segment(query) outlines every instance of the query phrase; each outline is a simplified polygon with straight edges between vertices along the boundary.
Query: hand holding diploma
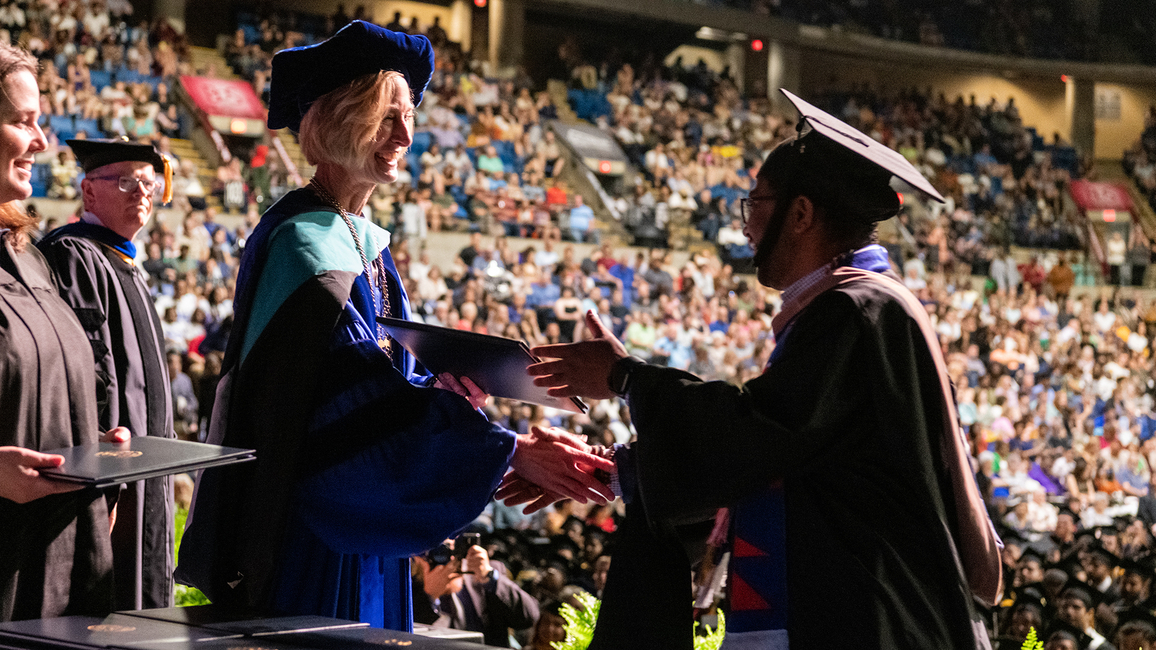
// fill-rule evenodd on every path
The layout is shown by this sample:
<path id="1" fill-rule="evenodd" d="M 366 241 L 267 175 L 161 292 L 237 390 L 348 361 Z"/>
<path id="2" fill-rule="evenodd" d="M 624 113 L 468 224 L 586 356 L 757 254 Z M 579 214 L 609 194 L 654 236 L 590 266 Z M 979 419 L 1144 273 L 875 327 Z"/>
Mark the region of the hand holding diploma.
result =
<path id="1" fill-rule="evenodd" d="M 49 495 L 77 490 L 84 486 L 53 480 L 40 475 L 38 470 L 59 467 L 64 463 L 64 458 L 59 455 L 42 453 L 20 447 L 10 446 L 0 446 L 0 498 L 7 499 L 19 504 L 27 503 Z"/>
<path id="2" fill-rule="evenodd" d="M 484 406 L 489 396 L 478 387 L 473 381 L 466 377 L 455 378 L 451 373 L 443 372 L 438 375 L 434 386 L 438 388 L 451 391 L 467 399 L 473 408 L 478 409 Z"/>

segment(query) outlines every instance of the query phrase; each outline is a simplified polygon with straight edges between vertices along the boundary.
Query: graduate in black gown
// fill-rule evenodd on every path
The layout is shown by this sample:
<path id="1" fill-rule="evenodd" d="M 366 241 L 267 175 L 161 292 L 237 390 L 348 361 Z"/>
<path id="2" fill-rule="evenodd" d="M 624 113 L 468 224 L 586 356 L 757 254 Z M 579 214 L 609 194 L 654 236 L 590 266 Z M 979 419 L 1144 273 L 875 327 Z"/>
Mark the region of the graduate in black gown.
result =
<path id="1" fill-rule="evenodd" d="M 39 474 L 40 469 L 60 467 L 64 457 L 43 452 L 99 441 L 92 357 L 79 322 L 58 295 L 52 275 L 41 254 L 27 242 L 27 232 L 36 225 L 15 203 L 31 196 L 31 156 L 47 147 L 45 138 L 37 124 L 39 109 L 35 58 L 6 44 L 0 47 L 0 176 L 0 621 L 45 618 L 71 614 L 104 615 L 112 609 L 112 559 L 109 541 L 109 505 L 104 492 L 50 480 Z M 118 429 L 105 440 L 122 439 L 127 432 Z"/>
<path id="2" fill-rule="evenodd" d="M 690 374 L 633 360 L 592 314 L 586 321 L 597 335 L 592 341 L 535 348 L 534 355 L 551 359 L 529 368 L 554 395 L 625 396 L 639 435 L 636 444 L 616 449 L 617 481 L 630 509 L 610 572 L 592 648 L 690 648 L 692 619 L 688 561 L 674 538 L 677 525 L 730 509 L 730 554 L 726 649 L 928 648 L 969 650 L 991 647 L 973 598 L 994 605 L 1002 588 L 999 543 L 976 487 L 937 340 L 919 303 L 891 272 L 885 249 L 874 243 L 875 222 L 896 215 L 901 202 L 888 183 L 895 174 L 936 198 L 939 194 L 901 156 L 788 93 L 803 115 L 798 136 L 775 148 L 759 171 L 756 187 L 744 202 L 744 232 L 755 247 L 759 282 L 783 291 L 783 308 L 772 324 L 777 344 L 765 373 L 742 386 L 703 381 Z"/>
<path id="3" fill-rule="evenodd" d="M 125 426 L 135 435 L 174 438 L 171 398 L 161 324 L 152 304 L 145 274 L 135 262 L 137 251 L 132 239 L 149 220 L 155 200 L 160 199 L 164 186 L 165 161 L 152 145 L 113 140 L 69 140 L 86 176 L 81 185 L 84 205 L 82 220 L 53 231 L 38 245 L 59 279 L 61 296 L 71 306 L 85 330 L 96 364 L 100 425 L 104 428 Z M 173 596 L 173 497 L 171 476 L 128 483 L 118 502 L 119 519 L 113 533 L 117 609 L 170 607 Z"/>

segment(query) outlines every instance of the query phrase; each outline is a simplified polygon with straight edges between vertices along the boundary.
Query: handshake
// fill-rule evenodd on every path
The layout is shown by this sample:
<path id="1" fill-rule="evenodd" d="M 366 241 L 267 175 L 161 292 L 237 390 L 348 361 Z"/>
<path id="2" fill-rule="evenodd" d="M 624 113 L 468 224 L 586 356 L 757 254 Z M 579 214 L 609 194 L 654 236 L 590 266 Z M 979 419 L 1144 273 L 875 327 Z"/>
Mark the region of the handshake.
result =
<path id="1" fill-rule="evenodd" d="M 583 504 L 593 500 L 600 504 L 614 500 L 615 496 L 608 485 L 608 474 L 616 469 L 608 448 L 589 446 L 581 437 L 557 428 L 532 427 L 529 434 L 519 435 L 511 467 L 494 496 L 509 506 L 527 504 L 523 512 L 530 514 L 554 503 L 568 498 Z"/>

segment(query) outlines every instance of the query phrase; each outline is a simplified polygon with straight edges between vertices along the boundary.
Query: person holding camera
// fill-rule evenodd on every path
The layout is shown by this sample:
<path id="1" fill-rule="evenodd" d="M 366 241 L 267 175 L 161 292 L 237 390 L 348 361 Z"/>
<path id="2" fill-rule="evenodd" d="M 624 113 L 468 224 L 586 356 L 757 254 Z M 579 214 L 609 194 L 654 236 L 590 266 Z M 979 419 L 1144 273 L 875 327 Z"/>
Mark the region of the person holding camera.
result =
<path id="1" fill-rule="evenodd" d="M 414 578 L 414 621 L 421 624 L 483 633 L 486 646 L 509 647 L 509 629 L 524 630 L 532 627 L 539 616 L 538 602 L 508 577 L 502 562 L 491 561 L 485 549 L 479 545 L 477 534 L 464 534 L 455 541 L 448 541 L 426 553 L 418 563 L 425 569 L 421 576 Z"/>

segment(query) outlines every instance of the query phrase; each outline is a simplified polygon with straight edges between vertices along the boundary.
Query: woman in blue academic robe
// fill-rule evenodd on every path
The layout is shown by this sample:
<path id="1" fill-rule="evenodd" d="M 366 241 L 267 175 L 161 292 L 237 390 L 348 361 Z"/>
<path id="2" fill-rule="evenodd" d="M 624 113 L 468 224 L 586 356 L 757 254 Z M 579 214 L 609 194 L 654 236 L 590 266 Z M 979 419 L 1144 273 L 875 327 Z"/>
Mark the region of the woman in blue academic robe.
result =
<path id="1" fill-rule="evenodd" d="M 399 630 L 412 629 L 408 557 L 434 546 L 468 525 L 483 509 L 508 467 L 562 495 L 586 498 L 599 485 L 586 471 L 613 467 L 563 432 L 538 431 L 522 437 L 491 423 L 473 407 L 485 399 L 469 381 L 416 375 L 412 358 L 377 327 L 377 316 L 409 317 L 407 299 L 388 249 L 390 234 L 359 216 L 376 184 L 396 181 L 399 161 L 412 141 L 413 113 L 433 70 L 433 51 L 426 37 L 396 33 L 356 20 L 320 45 L 282 51 L 274 57 L 268 127 L 298 130 L 303 153 L 318 171 L 307 186 L 289 193 L 267 211 L 247 244 L 238 281 L 234 323 L 214 419 L 224 418 L 223 444 L 257 449 L 257 462 L 207 471 L 201 479 L 180 556 L 177 580 L 201 588 L 215 604 L 267 614 L 311 614 L 350 619 Z"/>

